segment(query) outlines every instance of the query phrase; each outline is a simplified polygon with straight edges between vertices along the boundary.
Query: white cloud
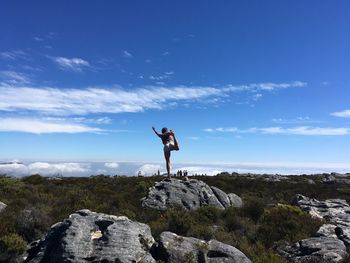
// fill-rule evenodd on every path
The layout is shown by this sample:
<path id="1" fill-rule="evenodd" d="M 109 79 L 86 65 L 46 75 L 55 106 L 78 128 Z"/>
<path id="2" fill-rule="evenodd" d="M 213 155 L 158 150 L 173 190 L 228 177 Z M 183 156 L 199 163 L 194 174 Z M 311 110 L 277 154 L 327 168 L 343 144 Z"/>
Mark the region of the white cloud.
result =
<path id="1" fill-rule="evenodd" d="M 298 126 L 290 128 L 276 127 L 256 128 L 255 127 L 246 129 L 239 129 L 235 127 L 225 128 L 208 128 L 203 131 L 210 132 L 217 132 L 240 133 L 251 133 L 274 134 L 298 135 L 317 136 L 331 136 L 350 135 L 350 128 L 344 128 L 322 127 Z"/>
<path id="2" fill-rule="evenodd" d="M 300 135 L 319 136 L 331 136 L 346 135 L 350 134 L 350 128 L 335 128 L 329 127 L 323 128 L 319 127 L 299 126 L 300 127 L 286 128 L 276 127 L 262 128 L 259 130 L 263 133 L 274 134 L 289 134 Z"/>
<path id="3" fill-rule="evenodd" d="M 40 42 L 44 41 L 44 39 L 40 37 L 34 37 L 33 40 Z"/>
<path id="4" fill-rule="evenodd" d="M 155 174 L 157 174 L 159 170 L 162 174 L 163 168 L 161 165 L 157 164 L 144 164 L 136 170 L 135 174 L 137 175 L 140 170 L 141 172 L 141 174 L 144 175 L 149 176 Z"/>
<path id="5" fill-rule="evenodd" d="M 65 175 L 87 175 L 90 171 L 90 163 L 57 163 L 37 162 L 28 164 L 16 163 L 0 164 L 0 174 L 4 174 L 18 176 L 24 175 L 39 174 L 44 176 L 48 176 L 60 174 Z"/>
<path id="6" fill-rule="evenodd" d="M 320 123 L 323 121 L 315 120 L 314 120 L 307 116 L 303 117 L 304 116 L 298 116 L 300 117 L 288 119 L 284 118 L 273 118 L 271 121 L 275 123 L 282 124 L 300 124 L 305 123 L 303 124 L 310 123 Z"/>
<path id="7" fill-rule="evenodd" d="M 307 86 L 307 82 L 296 81 L 292 81 L 294 82 L 278 83 L 270 83 L 272 82 L 265 83 L 261 83 L 255 84 L 257 83 L 245 85 L 230 85 L 226 87 L 225 88 L 226 91 L 240 92 L 241 91 L 256 91 L 254 92 L 263 91 L 271 91 L 281 89 L 293 88 L 298 87 L 303 87 Z"/>
<path id="8" fill-rule="evenodd" d="M 167 56 L 171 53 L 167 51 L 166 51 L 162 53 L 162 56 Z"/>
<path id="9" fill-rule="evenodd" d="M 131 53 L 126 50 L 124 50 L 123 53 L 123 57 L 128 58 L 132 58 L 133 56 Z"/>
<path id="10" fill-rule="evenodd" d="M 57 63 L 62 70 L 70 71 L 75 72 L 81 72 L 85 69 L 90 67 L 90 66 L 89 62 L 83 59 L 79 58 L 75 58 L 57 57 L 49 57 L 56 63 Z"/>
<path id="11" fill-rule="evenodd" d="M 28 60 L 26 61 L 30 60 L 29 55 L 25 52 L 21 50 L 11 50 L 13 51 L 0 52 L 0 58 L 7 60 L 17 60 L 19 59 Z"/>
<path id="12" fill-rule="evenodd" d="M 70 123 L 83 123 L 102 124 L 110 124 L 112 123 L 112 119 L 108 117 L 93 118 L 77 117 L 68 118 L 60 117 L 44 117 L 43 120 L 50 121 Z"/>
<path id="13" fill-rule="evenodd" d="M 350 118 L 350 109 L 346 110 L 337 112 L 331 113 L 332 116 L 346 118 Z"/>
<path id="14" fill-rule="evenodd" d="M 43 162 L 36 162 L 29 165 L 28 164 L 28 169 L 30 174 L 34 174 L 35 173 L 45 175 L 55 174 L 74 173 L 85 173 L 89 171 L 89 164 L 75 163 L 57 163 L 55 164 Z"/>
<path id="15" fill-rule="evenodd" d="M 75 124 L 62 122 L 62 123 L 58 122 L 36 119 L 14 118 L 0 118 L 0 132 L 22 132 L 38 134 L 51 133 L 100 133 L 104 131 L 99 128 L 91 127 L 85 125 L 79 124 Z"/>
<path id="16" fill-rule="evenodd" d="M 0 111 L 34 111 L 42 114 L 67 115 L 84 115 L 92 113 L 111 113 L 134 112 L 139 112 L 151 109 L 162 109 L 172 102 L 181 101 L 185 102 L 194 101 L 216 104 L 221 103 L 221 99 L 227 97 L 230 92 L 244 91 L 245 90 L 234 89 L 233 86 L 216 87 L 204 86 L 179 86 L 171 87 L 147 86 L 142 88 L 128 89 L 124 89 L 119 87 L 105 88 L 94 87 L 77 89 L 42 87 L 27 87 L 23 85 L 0 85 L 2 91 L 0 94 Z M 274 86 L 292 87 L 295 84 L 275 84 Z M 166 72 L 165 76 L 170 77 L 174 72 Z M 251 84 L 259 86 L 261 84 Z"/>
<path id="17" fill-rule="evenodd" d="M 64 115 L 83 115 L 91 113 L 110 113 L 133 112 L 139 112 L 148 109 L 163 109 L 165 102 L 181 100 L 193 100 L 200 99 L 212 96 L 221 96 L 222 94 L 219 89 L 208 87 L 185 87 L 181 86 L 172 88 L 160 87 L 149 87 L 130 90 L 118 89 L 107 89 L 99 88 L 77 89 L 43 88 L 11 87 L 1 87 L 2 91 L 0 94 L 0 110 L 5 111 L 16 111 L 20 110 L 27 111 L 34 111 L 47 114 Z"/>
<path id="18" fill-rule="evenodd" d="M 111 169 L 114 169 L 119 167 L 119 164 L 115 162 L 108 162 L 110 163 L 105 163 L 104 166 Z"/>
<path id="19" fill-rule="evenodd" d="M 173 163 L 172 173 L 178 170 L 187 170 L 190 175 L 195 174 L 200 174 L 215 175 L 223 171 L 232 172 L 261 174 L 266 173 L 273 174 L 277 173 L 282 174 L 311 174 L 329 172 L 348 173 L 350 168 L 350 163 L 327 163 L 323 162 L 319 163 L 278 162 L 206 162 L 204 163 Z M 44 162 L 20 163 L 0 163 L 0 174 L 6 174 L 16 176 L 23 176 L 37 173 L 46 176 L 48 176 L 60 174 L 64 176 L 88 176 L 96 174 L 114 174 L 113 170 L 105 167 L 104 162 L 100 163 L 94 162 L 92 163 L 82 162 Z M 152 175 L 159 170 L 161 174 L 165 172 L 165 165 L 162 163 L 154 163 L 148 164 L 136 162 L 120 162 L 118 168 L 118 174 L 135 175 L 141 170 L 144 175 Z"/>
<path id="20" fill-rule="evenodd" d="M 11 71 L 0 71 L 0 80 L 2 80 L 3 84 L 7 86 L 8 85 L 16 85 L 14 86 L 30 84 L 31 82 L 30 78 L 25 74 L 19 72 Z"/>

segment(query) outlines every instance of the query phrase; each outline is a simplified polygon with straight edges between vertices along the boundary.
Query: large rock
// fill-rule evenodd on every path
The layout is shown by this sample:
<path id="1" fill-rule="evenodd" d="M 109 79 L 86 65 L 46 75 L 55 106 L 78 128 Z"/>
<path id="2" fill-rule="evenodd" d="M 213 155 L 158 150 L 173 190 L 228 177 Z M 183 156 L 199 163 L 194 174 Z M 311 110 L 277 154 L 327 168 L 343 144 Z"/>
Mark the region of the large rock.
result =
<path id="1" fill-rule="evenodd" d="M 229 201 L 230 199 L 231 206 L 236 207 L 242 207 L 243 205 L 242 199 L 237 195 L 233 193 L 229 193 L 228 195 Z"/>
<path id="2" fill-rule="evenodd" d="M 323 180 L 322 179 L 322 183 L 329 184 L 334 184 L 336 181 L 336 179 L 334 175 L 330 174 L 325 174 L 325 176 Z"/>
<path id="3" fill-rule="evenodd" d="M 92 212 L 88 210 L 81 210 L 73 214 L 63 221 L 52 226 L 48 233 L 44 239 L 33 244 L 31 249 L 28 252 L 27 262 L 118 262 L 155 262 L 149 251 L 155 242 L 151 234 L 149 226 L 144 224 L 132 221 L 123 216 L 116 216 Z"/>
<path id="4" fill-rule="evenodd" d="M 0 212 L 6 208 L 8 206 L 6 204 L 0 201 Z"/>
<path id="5" fill-rule="evenodd" d="M 347 225 L 350 221 L 350 207 L 345 200 L 341 199 L 330 199 L 323 201 L 319 201 L 316 199 L 312 199 L 299 194 L 294 198 L 294 203 L 300 207 L 300 208 L 309 213 L 313 216 L 321 219 L 325 219 L 329 220 L 332 224 L 343 224 Z"/>
<path id="6" fill-rule="evenodd" d="M 292 246 L 285 248 L 281 255 L 294 262 L 335 262 L 333 263 L 343 262 L 348 256 L 344 243 L 340 240 L 335 238 L 327 237 L 314 237 L 299 241 Z"/>
<path id="7" fill-rule="evenodd" d="M 155 243 L 148 225 L 132 221 L 123 216 L 115 216 L 92 212 L 88 210 L 80 210 L 73 214 L 63 221 L 52 226 L 45 238 L 32 243 L 31 247 L 28 251 L 28 256 L 25 262 L 36 263 L 59 263 L 67 262 L 88 263 L 86 262 L 149 263 L 161 262 L 170 263 L 180 262 L 217 263 L 221 262 L 238 263 L 252 263 L 242 252 L 235 248 L 226 244 L 213 240 L 207 242 L 199 239 L 188 237 L 182 237 L 170 232 L 163 232 L 160 236 L 159 244 Z"/>
<path id="8" fill-rule="evenodd" d="M 170 232 L 163 232 L 160 236 L 158 251 L 158 259 L 168 262 L 196 262 L 217 263 L 221 262 L 234 263 L 251 263 L 251 261 L 239 250 L 233 247 L 215 240 L 211 240 L 207 242 L 196 238 L 179 236 Z"/>
<path id="9" fill-rule="evenodd" d="M 165 180 L 155 183 L 155 186 L 151 187 L 147 196 L 142 199 L 142 206 L 159 210 L 165 210 L 172 207 L 180 207 L 189 210 L 193 210 L 205 206 L 212 206 L 223 209 L 233 205 L 238 206 L 242 206 L 242 201 L 238 196 L 233 194 L 232 196 L 228 195 L 217 187 L 211 187 L 202 181 L 194 179 L 186 181 L 175 179 Z"/>
<path id="10" fill-rule="evenodd" d="M 344 199 L 329 199 L 324 201 L 320 201 L 316 199 L 312 199 L 299 194 L 294 199 L 294 203 L 314 217 L 328 221 L 321 226 L 317 232 L 317 237 L 312 237 L 298 242 L 292 246 L 280 250 L 281 254 L 295 262 L 318 260 L 322 262 L 343 262 L 348 255 L 347 251 L 350 249 L 350 207 Z"/>

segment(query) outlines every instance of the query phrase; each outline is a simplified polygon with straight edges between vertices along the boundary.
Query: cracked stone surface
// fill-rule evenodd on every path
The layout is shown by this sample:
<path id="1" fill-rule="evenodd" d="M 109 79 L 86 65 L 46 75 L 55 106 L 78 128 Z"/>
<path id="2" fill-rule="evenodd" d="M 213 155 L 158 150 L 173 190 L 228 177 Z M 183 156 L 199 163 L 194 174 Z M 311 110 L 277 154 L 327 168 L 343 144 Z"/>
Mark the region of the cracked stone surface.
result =
<path id="1" fill-rule="evenodd" d="M 350 207 L 344 199 L 330 199 L 323 201 L 306 197 L 299 194 L 294 199 L 294 203 L 314 217 L 327 220 L 327 222 L 321 226 L 317 232 L 316 237 L 312 237 L 299 241 L 293 245 L 285 248 L 280 251 L 282 255 L 294 262 L 305 262 L 313 260 L 321 260 L 321 262 L 343 262 L 349 256 L 347 251 L 350 249 Z"/>
<path id="2" fill-rule="evenodd" d="M 222 209 L 232 206 L 238 207 L 242 206 L 242 201 L 240 197 L 234 194 L 227 194 L 220 189 L 213 186 L 211 187 L 202 181 L 194 179 L 186 181 L 176 179 L 172 179 L 167 181 L 156 182 L 154 186 L 150 188 L 147 196 L 142 199 L 142 206 L 159 210 L 165 210 L 172 207 L 180 207 L 190 211 L 204 206 L 213 206 Z"/>
<path id="3" fill-rule="evenodd" d="M 196 238 L 190 237 L 186 237 L 180 236 L 170 232 L 164 232 L 160 235 L 159 248 L 159 252 L 162 259 L 166 262 L 196 262 L 219 263 L 223 262 L 232 263 L 251 263 L 250 259 L 249 259 L 239 250 L 229 245 L 220 242 L 215 240 L 205 241 Z"/>
<path id="4" fill-rule="evenodd" d="M 116 216 L 92 212 L 88 210 L 81 210 L 69 216 L 70 217 L 61 222 L 53 225 L 44 239 L 33 244 L 31 248 L 28 252 L 28 256 L 26 262 L 155 262 L 149 251 L 155 242 L 151 234 L 151 231 L 148 225 L 132 221 L 123 216 Z"/>
<path id="5" fill-rule="evenodd" d="M 160 242 L 157 244 L 152 236 L 148 225 L 130 220 L 126 217 L 122 216 L 116 216 L 92 212 L 89 210 L 79 210 L 63 221 L 53 225 L 45 237 L 41 240 L 33 242 L 28 252 L 28 256 L 25 262 L 31 262 L 50 263 L 77 262 L 132 263 L 149 263 L 162 262 L 169 263 L 180 262 L 217 263 L 221 262 L 236 263 L 251 263 L 251 261 L 239 250 L 229 245 L 213 240 L 207 241 L 189 237 L 182 237 L 170 232 L 163 232 L 160 236 Z"/>

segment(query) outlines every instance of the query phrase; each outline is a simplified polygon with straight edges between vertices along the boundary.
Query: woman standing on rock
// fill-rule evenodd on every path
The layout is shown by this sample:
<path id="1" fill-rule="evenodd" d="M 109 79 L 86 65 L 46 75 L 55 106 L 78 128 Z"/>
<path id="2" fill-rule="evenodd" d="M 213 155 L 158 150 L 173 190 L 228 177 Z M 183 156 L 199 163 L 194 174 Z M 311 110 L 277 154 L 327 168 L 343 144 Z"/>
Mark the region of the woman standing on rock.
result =
<path id="1" fill-rule="evenodd" d="M 171 151 L 175 150 L 177 151 L 179 150 L 179 146 L 174 133 L 173 130 L 167 131 L 169 130 L 165 127 L 161 130 L 162 134 L 158 133 L 154 127 L 152 127 L 153 130 L 157 136 L 161 139 L 164 146 L 163 148 L 165 160 L 166 160 L 167 178 L 170 179 L 170 161 Z"/>

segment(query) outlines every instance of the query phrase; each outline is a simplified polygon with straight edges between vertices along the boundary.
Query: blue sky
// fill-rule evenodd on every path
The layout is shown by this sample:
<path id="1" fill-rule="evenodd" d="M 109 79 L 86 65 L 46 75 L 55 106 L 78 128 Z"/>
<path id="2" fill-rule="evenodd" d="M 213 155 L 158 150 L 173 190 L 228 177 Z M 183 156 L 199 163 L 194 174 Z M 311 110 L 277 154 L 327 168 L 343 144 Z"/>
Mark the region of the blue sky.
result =
<path id="1" fill-rule="evenodd" d="M 285 163 L 299 165 L 303 163 L 341 163 L 346 165 L 349 161 L 350 135 L 350 34 L 348 28 L 350 21 L 350 3 L 346 1 L 266 1 L 125 1 L 59 1 L 1 1 L 0 6 L 0 160 L 67 162 L 163 162 L 161 142 L 152 134 L 151 125 L 160 129 L 165 126 L 174 129 L 180 142 L 181 150 L 173 154 L 173 163 L 227 163 L 238 164 L 246 162 L 268 164 Z"/>

